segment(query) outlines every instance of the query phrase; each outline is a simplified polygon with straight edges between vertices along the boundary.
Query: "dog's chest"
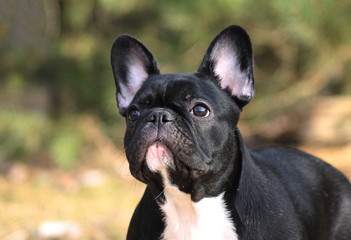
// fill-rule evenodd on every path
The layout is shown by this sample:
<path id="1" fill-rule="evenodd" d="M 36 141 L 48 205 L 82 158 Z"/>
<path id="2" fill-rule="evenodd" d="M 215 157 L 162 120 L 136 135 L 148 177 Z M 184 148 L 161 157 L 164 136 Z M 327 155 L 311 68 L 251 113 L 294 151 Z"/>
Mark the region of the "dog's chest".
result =
<path id="1" fill-rule="evenodd" d="M 196 203 L 192 202 L 189 194 L 186 194 L 178 190 L 178 188 L 174 186 L 168 185 L 165 189 L 166 203 L 160 207 L 164 214 L 164 218 L 166 225 L 162 240 L 190 240 L 223 239 L 238 240 L 233 222 L 230 218 L 228 211 L 226 210 L 223 198 L 223 194 L 212 198 L 205 198 Z"/>

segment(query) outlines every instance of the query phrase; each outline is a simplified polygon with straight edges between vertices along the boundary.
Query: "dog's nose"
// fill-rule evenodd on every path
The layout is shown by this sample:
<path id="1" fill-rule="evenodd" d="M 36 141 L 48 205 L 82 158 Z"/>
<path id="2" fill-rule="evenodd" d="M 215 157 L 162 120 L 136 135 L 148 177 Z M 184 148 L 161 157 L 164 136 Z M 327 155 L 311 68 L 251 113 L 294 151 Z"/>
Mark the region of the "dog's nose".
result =
<path id="1" fill-rule="evenodd" d="M 149 122 L 153 122 L 153 123 L 162 125 L 168 123 L 168 122 L 172 122 L 174 119 L 173 115 L 169 112 L 164 110 L 155 110 L 157 111 L 153 111 L 150 115 Z"/>

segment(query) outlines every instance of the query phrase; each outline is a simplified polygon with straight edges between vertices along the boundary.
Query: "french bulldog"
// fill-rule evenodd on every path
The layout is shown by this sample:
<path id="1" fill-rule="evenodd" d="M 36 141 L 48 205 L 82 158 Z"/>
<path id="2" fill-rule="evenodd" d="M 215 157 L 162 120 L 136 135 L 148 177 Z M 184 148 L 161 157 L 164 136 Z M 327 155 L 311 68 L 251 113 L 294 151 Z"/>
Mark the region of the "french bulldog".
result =
<path id="1" fill-rule="evenodd" d="M 150 51 L 137 39 L 128 35 L 120 35 L 113 44 L 111 52 L 111 61 L 116 89 L 116 97 L 120 114 L 124 117 L 127 125 L 124 141 L 125 152 L 130 166 L 130 172 L 134 177 L 147 185 L 146 190 L 132 217 L 126 239 L 203 240 L 209 239 L 256 240 L 351 240 L 351 184 L 339 171 L 316 157 L 294 149 L 285 147 L 270 147 L 253 150 L 247 149 L 237 126 L 243 107 L 251 101 L 254 95 L 253 55 L 249 36 L 243 28 L 233 25 L 220 32 L 211 43 L 196 73 L 161 74 L 154 58 Z"/>

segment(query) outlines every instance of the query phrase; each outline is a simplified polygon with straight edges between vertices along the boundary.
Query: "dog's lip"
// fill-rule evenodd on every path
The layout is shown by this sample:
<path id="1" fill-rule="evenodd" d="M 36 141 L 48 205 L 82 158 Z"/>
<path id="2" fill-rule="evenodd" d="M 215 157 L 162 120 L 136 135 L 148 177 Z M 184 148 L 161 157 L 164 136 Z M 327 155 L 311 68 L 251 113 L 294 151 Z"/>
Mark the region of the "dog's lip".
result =
<path id="1" fill-rule="evenodd" d="M 169 147 L 164 144 L 160 141 L 156 141 L 148 147 L 145 159 L 146 159 L 146 163 L 149 168 L 152 172 L 154 172 L 161 168 L 162 168 L 162 166 L 166 167 L 167 166 L 172 168 L 173 166 L 173 154 L 170 150 Z"/>
<path id="2" fill-rule="evenodd" d="M 146 158 L 147 153 L 150 147 L 155 144 L 160 144 L 165 146 L 170 152 L 172 156 L 172 158 L 173 164 L 167 164 L 167 167 L 174 168 L 177 160 L 181 166 L 182 165 L 193 171 L 196 171 L 200 173 L 205 172 L 207 169 L 208 171 L 208 164 L 204 162 L 203 164 L 199 165 L 192 165 L 188 164 L 184 161 L 182 159 L 176 158 L 176 156 L 173 149 L 169 143 L 161 140 L 162 139 L 156 138 L 155 140 L 150 142 L 147 146 L 144 151 L 145 151 L 143 155 L 144 156 L 139 170 L 141 171 L 142 168 L 148 166 Z"/>
<path id="3" fill-rule="evenodd" d="M 149 169 L 146 162 L 146 156 L 149 148 L 156 142 L 160 142 L 167 146 L 167 145 L 158 139 L 157 138 L 152 141 L 150 141 L 146 143 L 146 144 L 141 155 L 142 156 L 142 160 L 136 166 L 135 164 L 133 168 L 134 169 L 130 168 L 130 171 L 134 177 L 145 183 L 147 183 L 147 178 L 145 175 L 145 170 L 143 169 Z M 130 166 L 131 168 L 131 165 Z"/>
<path id="4" fill-rule="evenodd" d="M 138 179 L 142 182 L 147 184 L 150 179 L 151 175 L 156 174 L 152 172 L 148 166 L 146 156 L 150 147 L 154 144 L 161 144 L 165 146 L 169 150 L 172 155 L 172 161 L 173 161 L 172 165 L 167 165 L 167 167 L 176 171 L 180 165 L 192 172 L 197 172 L 198 174 L 202 174 L 206 172 L 209 168 L 209 164 L 205 161 L 201 164 L 191 164 L 191 161 L 188 162 L 178 158 L 176 154 L 174 154 L 174 146 L 169 141 L 165 141 L 158 137 L 151 139 L 146 143 L 144 148 L 142 154 L 141 153 L 142 158 L 136 166 L 135 164 L 132 170 L 131 168 L 131 172 L 134 177 Z"/>

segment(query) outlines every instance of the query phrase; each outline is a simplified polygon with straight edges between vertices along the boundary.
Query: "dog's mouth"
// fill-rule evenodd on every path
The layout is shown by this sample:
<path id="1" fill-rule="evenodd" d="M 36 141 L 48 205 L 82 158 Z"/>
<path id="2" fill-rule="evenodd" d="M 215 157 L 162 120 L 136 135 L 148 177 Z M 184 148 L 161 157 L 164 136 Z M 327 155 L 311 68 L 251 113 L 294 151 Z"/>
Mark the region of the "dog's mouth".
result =
<path id="1" fill-rule="evenodd" d="M 174 164 L 173 159 L 173 154 L 169 148 L 163 143 L 162 142 L 157 140 L 152 144 L 148 147 L 146 154 L 145 161 L 146 159 L 146 164 L 150 170 L 150 171 L 155 172 L 161 171 L 163 169 L 167 167 L 168 167 L 172 168 Z"/>
<path id="2" fill-rule="evenodd" d="M 168 167 L 173 167 L 173 154 L 170 149 L 165 143 L 158 139 L 153 140 L 155 141 L 150 141 L 147 145 L 142 151 L 140 155 L 140 160 L 136 159 L 132 162 L 130 162 L 130 170 L 132 175 L 139 180 L 147 184 L 151 181 L 157 181 L 158 175 L 157 173 L 164 170 Z"/>
<path id="3" fill-rule="evenodd" d="M 144 150 L 143 159 L 138 166 L 134 166 L 131 170 L 132 175 L 141 181 L 147 184 L 151 181 L 162 181 L 161 174 L 164 179 L 164 172 L 171 172 L 179 174 L 185 178 L 189 178 L 200 175 L 207 171 L 209 167 L 205 162 L 200 163 L 196 163 L 196 161 L 191 161 L 187 159 L 182 159 L 178 156 L 180 155 L 175 146 L 158 139 L 148 145 Z M 188 158 L 192 160 L 194 156 L 189 155 Z"/>

